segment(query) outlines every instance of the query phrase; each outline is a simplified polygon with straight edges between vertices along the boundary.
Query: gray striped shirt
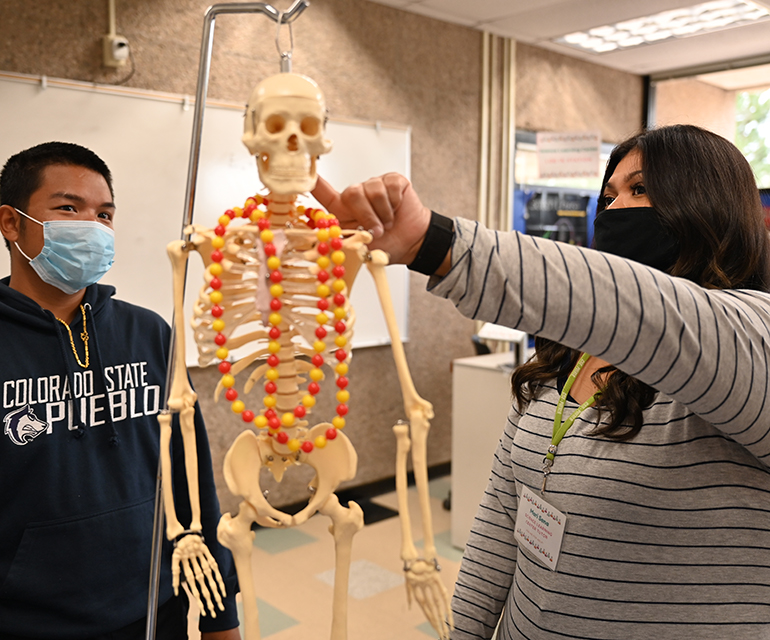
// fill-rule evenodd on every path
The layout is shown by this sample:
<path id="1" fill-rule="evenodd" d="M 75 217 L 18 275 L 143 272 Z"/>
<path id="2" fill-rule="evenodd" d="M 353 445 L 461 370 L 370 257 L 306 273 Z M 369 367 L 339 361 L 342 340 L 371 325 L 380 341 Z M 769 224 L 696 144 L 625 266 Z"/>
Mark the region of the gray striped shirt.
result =
<path id="1" fill-rule="evenodd" d="M 433 293 L 451 299 L 464 315 L 536 334 L 604 359 L 659 391 L 652 406 L 644 412 L 644 428 L 630 443 L 593 435 L 598 411 L 588 408 L 561 441 L 546 493 L 568 516 L 557 572 L 552 572 L 517 551 L 513 530 L 521 485 L 540 490 L 542 461 L 551 437 L 558 392 L 554 380 L 521 416 L 513 407 L 493 461 L 490 480 L 469 539 L 454 594 L 455 640 L 490 637 L 500 619 L 499 638 L 546 640 L 585 638 L 607 640 L 770 639 L 770 419 L 768 399 L 770 295 L 751 291 L 705 290 L 691 283 L 607 254 L 514 233 L 495 233 L 467 220 L 456 219 L 451 272 L 429 284 Z M 565 416 L 577 407 L 570 399 Z"/>

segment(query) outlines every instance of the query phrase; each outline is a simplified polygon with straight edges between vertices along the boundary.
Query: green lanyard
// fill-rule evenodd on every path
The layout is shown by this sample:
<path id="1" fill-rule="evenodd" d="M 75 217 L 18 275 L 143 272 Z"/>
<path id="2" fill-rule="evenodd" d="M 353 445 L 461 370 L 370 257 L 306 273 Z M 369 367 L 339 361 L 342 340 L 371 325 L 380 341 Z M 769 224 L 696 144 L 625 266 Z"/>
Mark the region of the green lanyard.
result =
<path id="1" fill-rule="evenodd" d="M 585 352 L 580 358 L 564 384 L 556 409 L 551 443 L 544 458 L 542 470 L 544 474 L 541 493 L 545 492 L 547 477 L 551 470 L 558 447 L 563 437 L 571 427 L 578 416 L 586 409 L 596 402 L 596 393 L 584 401 L 566 420 L 562 421 L 563 412 L 569 392 L 582 368 L 591 356 Z"/>

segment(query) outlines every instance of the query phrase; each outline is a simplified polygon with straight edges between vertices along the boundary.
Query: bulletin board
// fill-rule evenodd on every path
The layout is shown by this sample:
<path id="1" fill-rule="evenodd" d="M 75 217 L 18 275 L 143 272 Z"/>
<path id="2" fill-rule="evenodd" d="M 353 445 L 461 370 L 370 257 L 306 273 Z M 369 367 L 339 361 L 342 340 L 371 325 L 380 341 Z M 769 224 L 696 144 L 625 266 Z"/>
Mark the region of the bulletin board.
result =
<path id="1" fill-rule="evenodd" d="M 118 298 L 152 309 L 170 322 L 173 310 L 171 270 L 164 246 L 182 235 L 183 213 L 194 109 L 191 98 L 180 95 L 0 72 L 0 163 L 16 152 L 39 143 L 53 140 L 79 143 L 95 151 L 112 170 L 117 211 L 115 220 L 116 262 L 101 283 L 115 285 Z M 254 160 L 240 141 L 245 104 L 206 103 L 193 222 L 211 226 L 226 209 L 241 205 L 247 197 L 262 189 Z M 410 127 L 343 121 L 330 119 L 326 137 L 333 142 L 333 150 L 318 161 L 318 170 L 337 190 L 391 170 L 410 176 Z M 360 270 L 350 300 L 358 311 L 353 348 L 386 344 L 390 341 L 372 280 L 366 268 Z M 408 271 L 400 265 L 386 267 L 401 337 L 408 340 Z M 186 317 L 190 318 L 192 305 L 201 287 L 203 267 L 195 254 L 189 261 L 186 300 Z M 188 365 L 198 364 L 189 326 L 186 353 Z M 10 273 L 8 254 L 0 251 L 0 276 Z M 304 204 L 318 206 L 310 197 Z"/>

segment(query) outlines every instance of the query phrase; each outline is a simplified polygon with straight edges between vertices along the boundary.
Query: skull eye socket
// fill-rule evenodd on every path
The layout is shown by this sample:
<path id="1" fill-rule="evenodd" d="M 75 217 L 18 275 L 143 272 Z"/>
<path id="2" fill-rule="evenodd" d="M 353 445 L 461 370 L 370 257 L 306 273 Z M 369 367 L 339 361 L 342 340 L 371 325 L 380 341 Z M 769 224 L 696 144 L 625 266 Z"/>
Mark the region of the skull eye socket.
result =
<path id="1" fill-rule="evenodd" d="M 309 136 L 313 136 L 317 135 L 320 129 L 320 121 L 314 117 L 309 116 L 304 118 L 301 122 L 300 126 L 301 130 L 304 134 Z"/>
<path id="2" fill-rule="evenodd" d="M 285 126 L 285 121 L 284 117 L 278 114 L 274 114 L 269 116 L 265 122 L 266 129 L 269 133 L 273 134 L 281 132 Z"/>

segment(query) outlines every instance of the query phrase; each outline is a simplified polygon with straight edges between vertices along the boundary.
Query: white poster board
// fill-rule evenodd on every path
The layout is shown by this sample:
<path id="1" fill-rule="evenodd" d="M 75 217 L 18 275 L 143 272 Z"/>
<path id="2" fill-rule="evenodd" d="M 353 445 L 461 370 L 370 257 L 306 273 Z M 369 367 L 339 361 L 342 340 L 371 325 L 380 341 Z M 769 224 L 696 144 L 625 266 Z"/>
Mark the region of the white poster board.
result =
<path id="1" fill-rule="evenodd" d="M 539 178 L 582 177 L 595 177 L 599 176 L 601 142 L 601 136 L 599 131 L 592 132 L 538 132 L 536 136 L 536 143 L 539 173 Z"/>
<path id="2" fill-rule="evenodd" d="M 170 321 L 172 313 L 171 271 L 165 248 L 168 242 L 181 237 L 185 194 L 194 108 L 184 96 L 115 87 L 0 73 L 0 163 L 18 151 L 42 142 L 54 140 L 79 143 L 94 150 L 108 165 L 113 173 L 116 204 L 116 261 L 102 282 L 116 286 L 119 298 L 152 309 Z M 194 221 L 212 227 L 225 209 L 242 205 L 246 198 L 261 189 L 255 162 L 241 142 L 244 106 L 219 104 L 205 108 Z M 319 171 L 337 190 L 391 170 L 410 175 L 410 128 L 330 120 L 326 137 L 333 142 L 333 151 L 319 160 Z M 357 278 L 350 301 L 358 311 L 353 348 L 390 343 L 387 329 L 370 275 L 364 267 Z M 386 268 L 402 340 L 407 340 L 408 272 L 401 265 Z M 190 317 L 193 302 L 201 287 L 203 268 L 194 254 L 189 265 L 185 316 Z M 197 353 L 188 327 L 187 360 L 189 365 L 197 364 Z M 7 252 L 0 252 L 0 277 L 10 272 Z"/>

